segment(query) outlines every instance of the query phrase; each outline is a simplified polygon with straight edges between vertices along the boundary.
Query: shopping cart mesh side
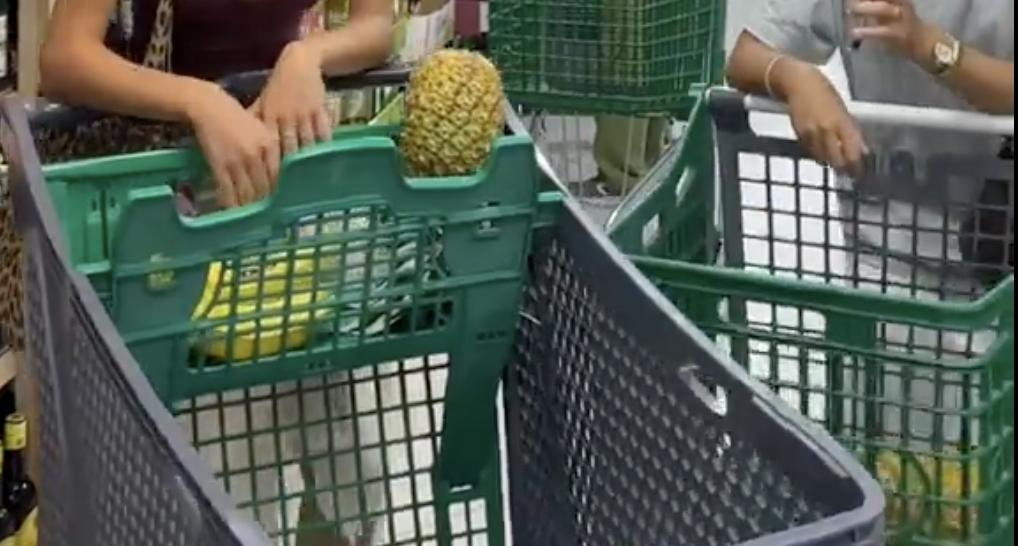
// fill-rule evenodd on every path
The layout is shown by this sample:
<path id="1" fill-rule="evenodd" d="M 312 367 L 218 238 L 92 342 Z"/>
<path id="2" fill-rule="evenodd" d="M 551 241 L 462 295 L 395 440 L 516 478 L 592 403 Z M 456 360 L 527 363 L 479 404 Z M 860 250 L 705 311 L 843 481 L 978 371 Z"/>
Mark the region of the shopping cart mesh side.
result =
<path id="1" fill-rule="evenodd" d="M 62 445 L 59 440 L 61 418 L 59 394 L 57 390 L 58 379 L 54 374 L 54 363 L 49 349 L 51 338 L 45 334 L 51 327 L 45 324 L 45 292 L 42 286 L 54 284 L 54 273 L 38 266 L 31 251 L 26 249 L 24 302 L 26 330 L 33 334 L 26 337 L 27 362 L 35 362 L 36 366 L 31 371 L 36 387 L 39 410 L 38 421 L 35 425 L 38 431 L 40 455 L 38 459 L 43 467 L 47 469 L 47 478 L 39 483 L 40 499 L 59 499 L 40 512 L 40 543 L 62 545 L 70 543 L 69 506 L 65 507 L 67 477 L 63 464 Z M 45 274 L 51 278 L 48 283 Z M 37 246 L 29 244 L 29 249 Z"/>
<path id="2" fill-rule="evenodd" d="M 96 331 L 93 317 L 70 284 L 70 278 L 50 244 L 26 244 L 26 281 L 35 284 L 26 290 L 26 313 L 31 341 L 29 361 L 37 364 L 31 369 L 38 385 L 41 462 L 44 474 L 40 484 L 44 508 L 40 513 L 40 543 L 57 546 L 99 544 L 92 539 L 100 536 L 103 546 L 228 546 L 240 543 L 234 533 L 256 537 L 255 530 L 227 529 L 231 517 L 210 507 L 204 491 L 199 491 L 187 469 L 180 465 L 180 457 L 162 438 L 149 412 L 145 410 L 109 350 L 109 342 Z"/>
<path id="3" fill-rule="evenodd" d="M 569 221 L 536 257 L 532 284 L 527 293 L 514 366 L 507 387 L 513 532 L 518 544 L 581 544 L 596 545 L 649 544 L 730 545 L 814 523 L 861 506 L 864 494 L 834 468 L 799 473 L 818 461 L 784 429 L 731 376 L 714 354 L 681 331 L 667 329 L 668 316 L 629 306 L 645 297 L 570 233 Z M 838 532 L 829 544 L 865 544 L 872 528 L 848 526 Z M 789 544 L 792 538 L 773 536 L 773 544 Z"/>

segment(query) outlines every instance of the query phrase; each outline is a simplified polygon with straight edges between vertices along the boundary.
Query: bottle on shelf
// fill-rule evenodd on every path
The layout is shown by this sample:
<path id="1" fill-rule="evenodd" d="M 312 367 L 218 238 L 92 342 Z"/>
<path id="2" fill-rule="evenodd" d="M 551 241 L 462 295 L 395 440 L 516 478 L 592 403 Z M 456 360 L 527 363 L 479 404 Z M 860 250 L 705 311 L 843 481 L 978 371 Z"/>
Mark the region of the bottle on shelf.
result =
<path id="1" fill-rule="evenodd" d="M 14 517 L 7 509 L 4 503 L 0 502 L 0 546 L 16 546 L 17 538 L 17 525 Z M 3 449 L 0 445 L 0 489 L 6 481 L 3 472 Z"/>
<path id="2" fill-rule="evenodd" d="M 346 22 L 349 16 L 349 0 L 325 0 L 325 29 L 332 30 L 342 27 Z"/>
<path id="3" fill-rule="evenodd" d="M 14 382 L 12 381 L 0 387 L 0 423 L 5 422 L 7 416 L 13 413 L 17 410 L 17 402 L 15 396 Z"/>
<path id="4" fill-rule="evenodd" d="M 6 417 L 4 427 L 4 452 L 2 468 L 3 483 L 0 487 L 4 504 L 14 521 L 17 531 L 18 545 L 35 544 L 35 520 L 37 500 L 36 490 L 27 473 L 25 448 L 27 448 L 28 424 L 24 414 L 15 412 Z"/>

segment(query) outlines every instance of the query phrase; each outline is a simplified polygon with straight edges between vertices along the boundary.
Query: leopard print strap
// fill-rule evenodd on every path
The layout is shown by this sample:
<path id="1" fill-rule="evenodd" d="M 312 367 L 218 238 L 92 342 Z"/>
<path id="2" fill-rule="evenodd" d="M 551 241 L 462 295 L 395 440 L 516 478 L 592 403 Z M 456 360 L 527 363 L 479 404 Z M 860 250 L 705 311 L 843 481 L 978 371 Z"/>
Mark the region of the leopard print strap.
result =
<path id="1" fill-rule="evenodd" d="M 40 158 L 44 163 L 169 147 L 174 145 L 190 134 L 189 128 L 180 124 L 146 123 L 121 117 L 111 117 L 67 130 L 40 129 L 34 135 Z M 4 172 L 0 177 L 0 343 L 7 343 L 17 350 L 23 349 L 25 337 L 22 307 L 22 260 L 21 243 L 15 231 L 8 187 Z M 173 20 L 173 0 L 158 0 L 156 15 L 142 65 L 156 70 L 171 71 Z M 132 13 L 131 0 L 123 0 L 118 6 L 117 18 L 122 19 Z"/>
<path id="2" fill-rule="evenodd" d="M 36 132 L 37 147 L 42 162 L 47 163 L 107 155 L 137 152 L 174 146 L 190 135 L 189 128 L 180 124 L 156 122 L 113 116 L 92 123 L 57 131 L 45 129 Z M 145 67 L 168 72 L 172 71 L 173 0 L 158 0 L 146 50 L 139 64 Z M 121 0 L 119 11 L 120 18 L 129 18 L 132 11 L 132 3 L 139 0 Z M 135 25 L 121 24 L 129 32 Z"/>
<path id="3" fill-rule="evenodd" d="M 147 48 L 141 64 L 147 67 L 164 71 L 171 72 L 173 21 L 173 0 L 159 0 Z"/>

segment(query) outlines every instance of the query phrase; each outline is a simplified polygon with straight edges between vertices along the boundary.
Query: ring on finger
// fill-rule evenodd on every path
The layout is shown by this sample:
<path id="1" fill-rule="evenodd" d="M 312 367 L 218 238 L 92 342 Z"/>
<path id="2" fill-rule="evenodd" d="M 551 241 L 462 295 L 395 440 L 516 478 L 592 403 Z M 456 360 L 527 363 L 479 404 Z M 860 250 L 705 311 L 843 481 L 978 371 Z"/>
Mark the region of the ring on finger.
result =
<path id="1" fill-rule="evenodd" d="M 280 131 L 281 138 L 291 140 L 296 139 L 298 134 L 296 129 L 291 128 L 287 128 Z"/>

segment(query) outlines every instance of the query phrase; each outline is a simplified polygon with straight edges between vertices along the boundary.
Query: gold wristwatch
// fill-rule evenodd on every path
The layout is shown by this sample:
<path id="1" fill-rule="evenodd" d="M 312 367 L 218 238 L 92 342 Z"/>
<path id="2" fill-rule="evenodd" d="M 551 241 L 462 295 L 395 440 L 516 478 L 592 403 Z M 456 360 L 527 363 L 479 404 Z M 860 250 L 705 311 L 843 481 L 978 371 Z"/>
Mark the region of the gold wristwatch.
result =
<path id="1" fill-rule="evenodd" d="M 949 34 L 945 33 L 943 38 L 935 43 L 933 48 L 933 52 L 934 71 L 937 76 L 943 76 L 947 74 L 959 64 L 962 52 L 962 45 L 960 41 Z"/>

